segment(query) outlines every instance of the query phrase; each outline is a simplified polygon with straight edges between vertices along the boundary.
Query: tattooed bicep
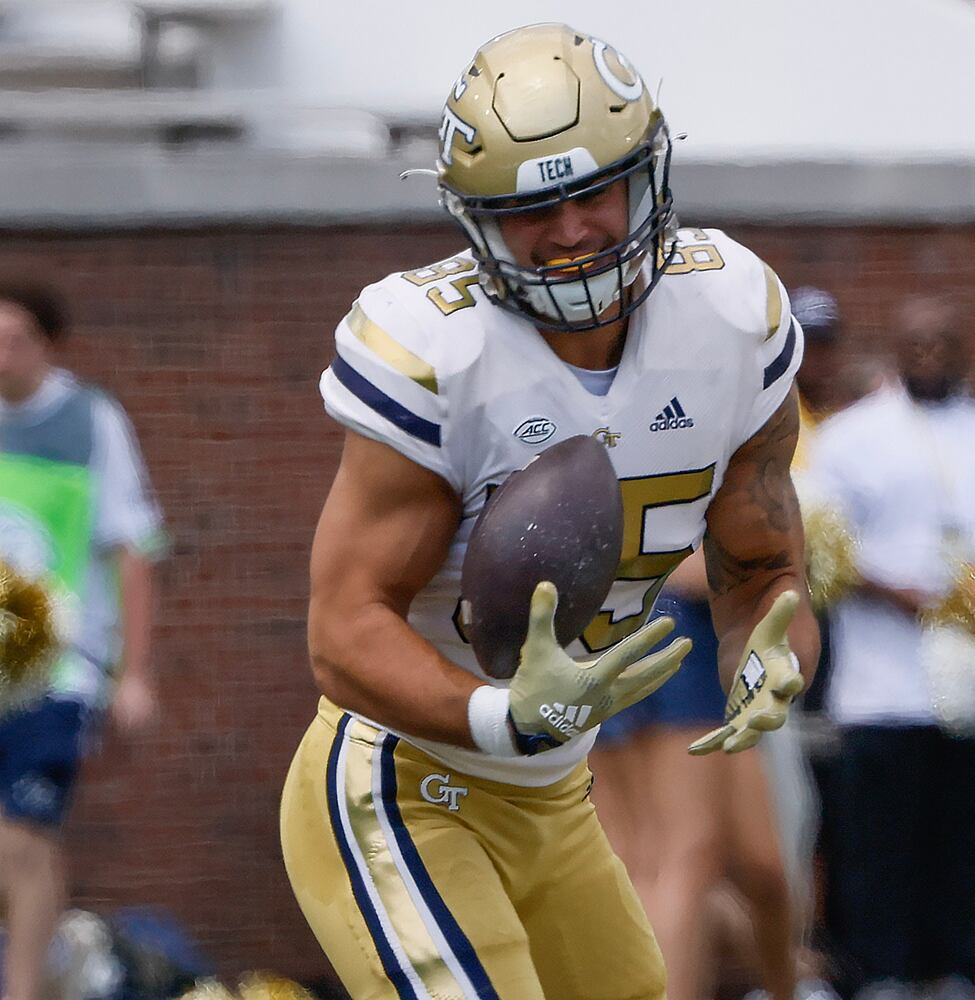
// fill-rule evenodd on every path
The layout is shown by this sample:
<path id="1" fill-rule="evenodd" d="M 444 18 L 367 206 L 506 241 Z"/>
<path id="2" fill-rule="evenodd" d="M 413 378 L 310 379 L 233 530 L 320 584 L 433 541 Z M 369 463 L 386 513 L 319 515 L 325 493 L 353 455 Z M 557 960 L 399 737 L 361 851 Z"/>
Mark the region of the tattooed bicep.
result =
<path id="1" fill-rule="evenodd" d="M 761 429 L 732 456 L 721 487 L 709 507 L 707 516 L 708 530 L 704 541 L 709 583 L 714 594 L 723 594 L 755 577 L 789 570 L 801 556 L 802 537 L 798 506 L 790 474 L 790 467 L 799 431 L 798 397 L 795 388 Z"/>
<path id="2" fill-rule="evenodd" d="M 738 450 L 732 457 L 729 467 L 729 471 L 738 466 L 740 462 L 775 461 L 784 462 L 787 469 L 791 463 L 799 433 L 799 409 L 797 388 L 793 386 L 786 398 L 765 424 L 747 441 Z"/>

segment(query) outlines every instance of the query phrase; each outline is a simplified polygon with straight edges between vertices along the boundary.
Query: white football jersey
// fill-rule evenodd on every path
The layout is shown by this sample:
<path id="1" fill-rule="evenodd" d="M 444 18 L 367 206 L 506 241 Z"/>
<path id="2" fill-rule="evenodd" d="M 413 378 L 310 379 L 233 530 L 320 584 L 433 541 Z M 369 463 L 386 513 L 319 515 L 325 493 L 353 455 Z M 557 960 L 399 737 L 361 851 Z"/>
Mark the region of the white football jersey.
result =
<path id="1" fill-rule="evenodd" d="M 570 652 L 603 649 L 639 627 L 650 613 L 656 583 L 699 544 L 705 531 L 705 513 L 734 451 L 764 425 L 786 396 L 802 357 L 802 333 L 790 314 L 786 293 L 775 274 L 756 255 L 717 230 L 681 230 L 677 254 L 651 296 L 631 317 L 620 365 L 607 395 L 592 395 L 529 322 L 490 303 L 478 288 L 477 265 L 468 252 L 421 269 L 394 274 L 366 288 L 336 331 L 337 356 L 320 381 L 327 413 L 356 432 L 382 442 L 443 477 L 463 499 L 463 519 L 442 568 L 411 605 L 410 624 L 453 661 L 495 686 L 506 683 L 485 677 L 458 627 L 461 568 L 470 531 L 489 491 L 547 447 L 578 434 L 592 435 L 605 444 L 620 481 L 625 518 L 622 556 L 617 579 L 602 610 Z M 586 755 L 596 735 L 590 731 L 562 746 L 531 757 L 503 759 L 464 749 L 402 736 L 458 771 L 516 784 L 543 785 L 562 778 Z"/>

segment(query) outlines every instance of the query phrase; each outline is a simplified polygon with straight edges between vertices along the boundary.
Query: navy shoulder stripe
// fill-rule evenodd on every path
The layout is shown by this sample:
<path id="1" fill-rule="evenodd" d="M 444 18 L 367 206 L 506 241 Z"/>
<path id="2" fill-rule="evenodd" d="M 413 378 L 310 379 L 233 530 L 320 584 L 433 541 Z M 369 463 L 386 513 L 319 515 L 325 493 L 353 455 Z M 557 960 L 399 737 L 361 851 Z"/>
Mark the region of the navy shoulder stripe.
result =
<path id="1" fill-rule="evenodd" d="M 788 370 L 792 360 L 796 343 L 795 322 L 793 318 L 790 324 L 785 343 L 781 352 L 764 370 L 763 389 L 767 389 Z"/>
<path id="2" fill-rule="evenodd" d="M 436 447 L 441 447 L 441 428 L 439 424 L 430 421 L 414 413 L 388 395 L 358 372 L 338 354 L 331 365 L 331 370 L 342 385 L 373 410 L 408 434 Z"/>

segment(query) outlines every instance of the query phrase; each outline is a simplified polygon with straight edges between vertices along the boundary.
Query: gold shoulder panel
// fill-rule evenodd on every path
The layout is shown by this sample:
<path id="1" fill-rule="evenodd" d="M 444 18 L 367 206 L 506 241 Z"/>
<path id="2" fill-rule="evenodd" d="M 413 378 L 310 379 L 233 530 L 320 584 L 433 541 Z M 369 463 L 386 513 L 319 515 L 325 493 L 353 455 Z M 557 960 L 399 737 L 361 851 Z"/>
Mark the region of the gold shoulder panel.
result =
<path id="1" fill-rule="evenodd" d="M 397 371 L 409 378 L 434 395 L 440 393 L 434 367 L 400 344 L 383 329 L 365 314 L 357 301 L 346 319 L 351 332 L 378 357 Z"/>
<path id="2" fill-rule="evenodd" d="M 783 303 L 778 279 L 775 273 L 768 265 L 763 262 L 766 284 L 767 320 L 767 331 L 766 340 L 771 339 L 779 328 L 782 318 Z"/>

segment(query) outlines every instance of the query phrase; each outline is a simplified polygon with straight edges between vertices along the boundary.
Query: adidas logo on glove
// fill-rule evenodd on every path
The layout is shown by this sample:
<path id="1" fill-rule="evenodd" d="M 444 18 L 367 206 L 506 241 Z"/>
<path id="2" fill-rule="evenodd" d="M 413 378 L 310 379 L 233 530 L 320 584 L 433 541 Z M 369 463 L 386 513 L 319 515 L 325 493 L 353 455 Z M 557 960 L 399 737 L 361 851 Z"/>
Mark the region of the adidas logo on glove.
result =
<path id="1" fill-rule="evenodd" d="M 591 713 L 593 707 L 589 705 L 564 705 L 557 702 L 552 704 L 542 704 L 539 711 L 542 717 L 546 719 L 555 730 L 569 737 L 577 736 L 582 731 L 578 728 L 583 725 Z"/>
<path id="2" fill-rule="evenodd" d="M 670 402 L 655 418 L 649 426 L 650 432 L 690 428 L 694 426 L 694 420 L 687 416 L 675 395 Z"/>

